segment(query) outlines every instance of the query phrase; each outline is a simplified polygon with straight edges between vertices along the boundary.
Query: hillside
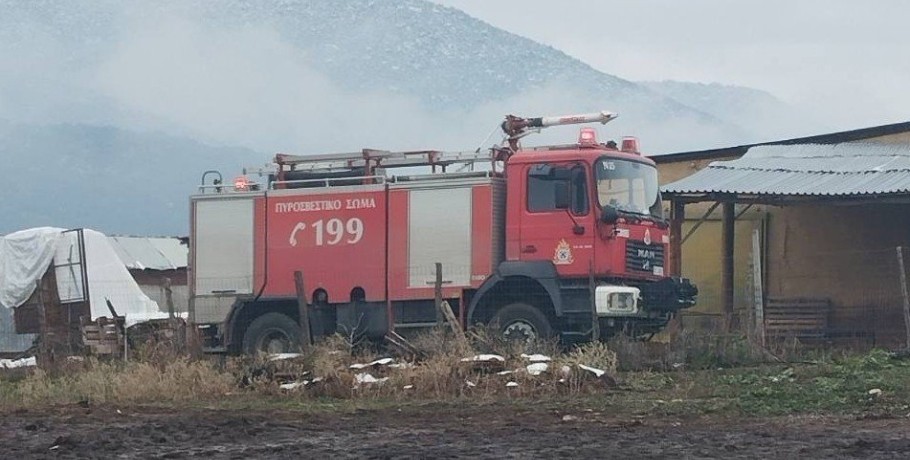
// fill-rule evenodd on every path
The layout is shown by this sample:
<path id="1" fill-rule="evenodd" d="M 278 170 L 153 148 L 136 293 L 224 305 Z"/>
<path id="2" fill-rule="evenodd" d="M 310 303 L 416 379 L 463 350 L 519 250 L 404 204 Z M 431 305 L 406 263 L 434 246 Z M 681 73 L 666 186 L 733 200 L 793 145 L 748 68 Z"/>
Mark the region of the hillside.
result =
<path id="1" fill-rule="evenodd" d="M 191 140 L 158 133 L 138 133 L 111 127 L 76 125 L 30 126 L 0 123 L 0 154 L 4 160 L 4 170 L 10 172 L 5 179 L 7 192 L 0 201 L 0 234 L 34 226 L 89 227 L 116 234 L 159 235 L 182 235 L 187 233 L 188 197 L 200 182 L 202 172 L 208 169 L 220 169 L 227 175 L 238 170 L 238 165 L 258 164 L 266 156 L 244 149 L 207 146 Z"/>
<path id="2" fill-rule="evenodd" d="M 0 155 L 18 170 L 54 179 L 38 185 L 17 177 L 16 200 L 0 200 L 1 232 L 38 224 L 93 226 L 108 232 L 153 233 L 186 233 L 186 195 L 204 170 L 219 166 L 236 172 L 240 166 L 265 162 L 277 150 L 297 153 L 356 150 L 365 147 L 396 149 L 429 148 L 474 149 L 506 113 L 535 116 L 609 109 L 622 117 L 601 130 L 604 137 L 639 135 L 645 150 L 654 153 L 709 147 L 755 138 L 747 123 L 713 107 L 701 108 L 699 98 L 669 92 L 601 72 L 557 50 L 490 26 L 457 10 L 421 0 L 263 0 L 128 2 L 101 0 L 90 2 L 0 0 L 0 120 L 7 119 L 0 135 Z M 575 137 L 575 128 L 548 132 L 528 142 L 564 141 Z"/>
<path id="3" fill-rule="evenodd" d="M 793 106 L 764 91 L 747 87 L 714 83 L 700 83 L 666 80 L 660 81 L 638 82 L 644 87 L 692 107 L 696 107 L 714 117 L 743 127 L 755 141 L 760 141 L 808 135 L 831 129 L 816 120 L 812 120 Z"/>

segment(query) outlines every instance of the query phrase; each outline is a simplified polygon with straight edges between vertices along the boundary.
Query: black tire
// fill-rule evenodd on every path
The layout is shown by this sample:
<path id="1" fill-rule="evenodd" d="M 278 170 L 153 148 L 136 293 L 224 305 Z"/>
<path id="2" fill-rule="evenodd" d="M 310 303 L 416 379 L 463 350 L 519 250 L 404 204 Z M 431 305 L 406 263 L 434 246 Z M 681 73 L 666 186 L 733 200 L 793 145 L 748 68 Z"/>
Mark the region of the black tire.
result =
<path id="1" fill-rule="evenodd" d="M 545 313 L 533 306 L 525 303 L 517 302 L 505 306 L 496 312 L 491 323 L 496 325 L 507 338 L 521 340 L 547 339 L 553 336 L 551 324 Z"/>
<path id="2" fill-rule="evenodd" d="M 292 318 L 280 313 L 271 312 L 257 317 L 249 326 L 244 335 L 242 348 L 245 354 L 253 355 L 259 353 L 283 353 L 299 351 L 300 335 L 299 325 Z"/>

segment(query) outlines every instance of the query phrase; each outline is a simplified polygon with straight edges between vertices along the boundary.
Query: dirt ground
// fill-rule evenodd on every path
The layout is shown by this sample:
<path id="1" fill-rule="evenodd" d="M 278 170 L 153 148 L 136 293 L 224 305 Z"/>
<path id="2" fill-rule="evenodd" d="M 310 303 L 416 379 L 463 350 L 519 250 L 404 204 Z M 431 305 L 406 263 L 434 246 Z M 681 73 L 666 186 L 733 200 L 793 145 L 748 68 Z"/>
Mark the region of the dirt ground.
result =
<path id="1" fill-rule="evenodd" d="M 59 408 L 50 410 L 22 410 L 0 414 L 0 444 L 4 458 L 222 458 L 461 458 L 633 458 L 845 458 L 907 458 L 910 454 L 910 420 L 903 418 L 868 420 L 822 417 L 760 419 L 616 417 L 587 411 L 565 413 L 561 411 L 522 408 L 506 405 L 475 407 L 431 406 L 361 411 L 337 414 L 310 414 L 301 412 L 279 411 L 132 409 Z"/>

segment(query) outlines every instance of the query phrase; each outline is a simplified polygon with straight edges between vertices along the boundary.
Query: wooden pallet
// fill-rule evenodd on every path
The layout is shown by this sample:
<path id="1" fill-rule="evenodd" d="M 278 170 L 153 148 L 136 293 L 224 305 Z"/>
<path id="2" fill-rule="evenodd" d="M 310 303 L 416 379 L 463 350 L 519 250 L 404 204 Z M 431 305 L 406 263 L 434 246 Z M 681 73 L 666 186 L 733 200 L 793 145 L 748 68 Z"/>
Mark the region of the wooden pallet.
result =
<path id="1" fill-rule="evenodd" d="M 827 336 L 829 329 L 829 320 L 831 309 L 831 303 L 829 299 L 807 298 L 782 298 L 778 299 L 769 299 L 764 307 L 765 332 L 767 337 L 774 338 L 820 339 Z"/>
<path id="2" fill-rule="evenodd" d="M 83 345 L 89 349 L 93 355 L 109 355 L 114 357 L 118 357 L 122 356 L 123 348 L 123 334 L 122 336 L 124 317 L 117 317 L 113 319 L 102 317 L 92 321 L 87 321 L 83 320 L 81 328 Z"/>

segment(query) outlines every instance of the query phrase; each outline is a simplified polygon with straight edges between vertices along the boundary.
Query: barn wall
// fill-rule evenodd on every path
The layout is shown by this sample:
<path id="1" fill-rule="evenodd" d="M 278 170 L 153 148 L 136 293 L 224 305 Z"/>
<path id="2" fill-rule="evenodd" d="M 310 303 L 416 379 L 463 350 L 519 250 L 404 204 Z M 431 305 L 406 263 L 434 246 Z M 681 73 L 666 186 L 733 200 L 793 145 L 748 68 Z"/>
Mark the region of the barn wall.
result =
<path id="1" fill-rule="evenodd" d="M 775 210 L 769 218 L 767 275 L 766 286 L 769 296 L 786 297 L 813 297 L 830 299 L 834 307 L 831 326 L 836 329 L 862 331 L 876 330 L 879 342 L 899 340 L 903 335 L 902 298 L 896 247 L 910 247 L 910 205 L 876 204 L 859 206 L 815 205 L 782 207 Z M 906 262 L 910 265 L 910 251 L 905 251 Z"/>

